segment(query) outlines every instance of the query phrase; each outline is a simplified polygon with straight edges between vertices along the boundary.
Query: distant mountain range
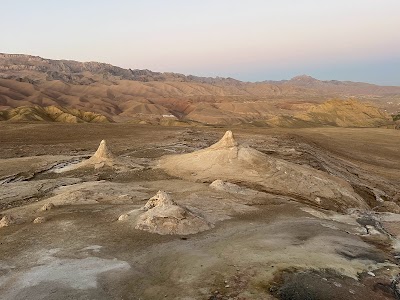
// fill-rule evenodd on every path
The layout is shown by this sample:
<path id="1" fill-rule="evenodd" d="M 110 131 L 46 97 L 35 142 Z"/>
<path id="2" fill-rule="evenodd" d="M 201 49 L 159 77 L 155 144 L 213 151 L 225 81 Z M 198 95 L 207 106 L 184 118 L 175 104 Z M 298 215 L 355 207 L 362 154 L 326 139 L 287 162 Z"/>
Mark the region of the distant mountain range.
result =
<path id="1" fill-rule="evenodd" d="M 293 78 L 289 80 L 275 81 L 263 81 L 267 83 L 279 85 L 286 85 L 302 87 L 316 89 L 320 91 L 328 92 L 347 93 L 354 95 L 366 95 L 370 94 L 375 95 L 382 95 L 399 94 L 400 86 L 381 86 L 373 84 L 360 82 L 344 81 L 333 80 L 323 81 L 319 80 L 307 75 L 301 75 Z"/>
<path id="2" fill-rule="evenodd" d="M 150 71 L 151 70 L 126 69 L 104 63 L 94 62 L 80 62 L 69 60 L 54 60 L 42 58 L 38 56 L 34 56 L 21 54 L 10 54 L 0 53 L 0 77 L 5 78 L 26 80 L 32 82 L 38 82 L 44 80 L 60 80 L 67 83 L 76 84 L 83 84 L 85 85 L 100 81 L 105 82 L 114 82 L 118 80 L 128 80 L 144 82 L 159 81 L 194 82 L 213 84 L 217 83 L 232 84 L 237 84 L 242 82 L 231 78 L 213 77 L 201 77 L 168 72 L 163 73 Z"/>
<path id="3" fill-rule="evenodd" d="M 277 116 L 292 116 L 307 112 L 317 105 L 330 99 L 358 99 L 363 102 L 372 103 L 387 114 L 394 114 L 400 111 L 400 87 L 385 86 L 345 81 L 323 81 L 304 75 L 281 81 L 244 82 L 231 78 L 214 78 L 180 74 L 155 72 L 148 70 L 126 69 L 103 63 L 45 59 L 37 56 L 17 54 L 0 54 L 0 109 L 8 109 L 23 106 L 55 106 L 97 113 L 118 121 L 157 123 L 163 119 L 172 117 L 181 121 L 217 125 L 259 122 L 263 123 Z"/>

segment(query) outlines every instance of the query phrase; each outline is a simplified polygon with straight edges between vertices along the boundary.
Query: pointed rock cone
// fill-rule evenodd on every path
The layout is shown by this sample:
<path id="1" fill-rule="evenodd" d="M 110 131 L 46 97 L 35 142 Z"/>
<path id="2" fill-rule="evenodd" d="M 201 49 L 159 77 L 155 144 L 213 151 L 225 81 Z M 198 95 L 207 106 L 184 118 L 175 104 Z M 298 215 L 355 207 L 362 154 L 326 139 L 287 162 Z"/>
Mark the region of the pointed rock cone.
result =
<path id="1" fill-rule="evenodd" d="M 238 144 L 235 140 L 232 131 L 226 131 L 226 132 L 220 141 L 219 141 L 210 147 L 210 148 L 215 149 L 224 148 L 228 148 L 237 147 L 238 145 Z"/>
<path id="2" fill-rule="evenodd" d="M 92 158 L 99 159 L 104 159 L 102 160 L 111 159 L 115 157 L 107 147 L 106 142 L 105 140 L 102 140 L 97 150 L 93 156 L 92 157 Z"/>
<path id="3" fill-rule="evenodd" d="M 94 167 L 96 169 L 100 168 L 104 166 L 108 166 L 113 167 L 117 162 L 118 161 L 112 153 L 107 147 L 106 142 L 105 140 L 102 140 L 96 152 L 88 159 L 76 164 L 70 165 L 68 165 L 62 168 L 57 170 L 56 173 L 60 173 L 86 167 Z"/>
<path id="4" fill-rule="evenodd" d="M 165 170 L 171 175 L 180 177 L 181 176 L 187 177 L 195 179 L 198 175 L 202 177 L 207 177 L 207 180 L 213 181 L 219 179 L 225 180 L 225 177 L 220 177 L 224 174 L 229 175 L 235 167 L 234 172 L 246 176 L 258 173 L 253 170 L 253 165 L 266 164 L 264 154 L 254 149 L 241 145 L 235 141 L 231 131 L 227 131 L 221 140 L 207 148 L 190 153 L 178 155 L 174 155 L 163 157 L 159 162 L 159 166 Z"/>

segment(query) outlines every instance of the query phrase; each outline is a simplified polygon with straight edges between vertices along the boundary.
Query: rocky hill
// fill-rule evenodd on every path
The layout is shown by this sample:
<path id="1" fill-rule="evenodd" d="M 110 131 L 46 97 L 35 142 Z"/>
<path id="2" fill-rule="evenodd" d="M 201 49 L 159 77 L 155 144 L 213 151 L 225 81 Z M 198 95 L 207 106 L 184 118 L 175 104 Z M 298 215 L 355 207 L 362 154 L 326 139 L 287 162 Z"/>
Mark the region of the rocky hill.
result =
<path id="1" fill-rule="evenodd" d="M 381 111 L 374 106 L 373 105 L 354 100 L 330 100 L 318 105 L 313 106 L 305 113 L 299 114 L 292 116 L 278 116 L 267 121 L 269 125 L 280 127 L 315 127 L 323 125 L 324 126 L 347 127 L 377 127 L 388 126 L 393 123 L 389 115 Z"/>
<path id="2" fill-rule="evenodd" d="M 357 99 L 364 103 L 371 103 L 384 112 L 395 114 L 400 110 L 400 87 L 385 87 L 362 83 L 331 81 L 321 81 L 308 76 L 299 76 L 290 80 L 274 82 L 270 81 L 251 83 L 228 78 L 212 78 L 172 73 L 153 72 L 148 70 L 126 69 L 103 63 L 45 59 L 41 57 L 17 54 L 0 54 L 0 110 L 35 105 L 44 106 L 57 106 L 94 112 L 119 122 L 138 122 L 157 123 L 166 118 L 175 118 L 180 121 L 217 125 L 225 125 L 260 122 L 279 116 L 296 116 L 303 113 L 307 113 L 310 108 L 331 99 Z"/>
<path id="3" fill-rule="evenodd" d="M 193 76 L 193 75 L 186 76 L 182 74 L 167 72 L 163 73 L 150 71 L 151 70 L 127 69 L 121 68 L 110 64 L 95 62 L 81 62 L 70 60 L 54 60 L 42 58 L 38 56 L 34 56 L 21 54 L 10 54 L 0 53 L 0 77 L 4 78 L 15 79 L 30 82 L 39 82 L 45 80 L 60 80 L 67 83 L 88 85 L 95 82 L 114 82 L 117 80 L 128 80 L 145 82 L 154 81 L 198 82 L 211 84 L 216 83 L 240 83 L 240 81 L 230 78 L 213 78 Z"/>
<path id="4" fill-rule="evenodd" d="M 50 122 L 75 123 L 106 123 L 113 122 L 112 119 L 100 114 L 75 109 L 71 109 L 54 106 L 41 107 L 41 106 L 36 105 L 34 106 L 22 106 L 17 108 L 0 111 L 0 121 L 21 122 L 43 121 Z"/>

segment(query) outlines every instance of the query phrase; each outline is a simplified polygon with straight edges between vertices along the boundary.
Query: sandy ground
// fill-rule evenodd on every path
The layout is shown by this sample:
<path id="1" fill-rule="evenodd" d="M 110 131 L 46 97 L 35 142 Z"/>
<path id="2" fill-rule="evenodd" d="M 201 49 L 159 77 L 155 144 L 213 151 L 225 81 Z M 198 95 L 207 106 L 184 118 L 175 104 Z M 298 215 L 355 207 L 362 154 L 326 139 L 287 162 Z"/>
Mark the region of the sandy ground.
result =
<path id="1" fill-rule="evenodd" d="M 14 223 L 0 229 L 0 294 L 2 299 L 367 299 L 398 299 L 398 259 L 400 227 L 400 214 L 372 211 L 383 201 L 399 202 L 400 181 L 396 175 L 400 170 L 399 131 L 384 129 L 340 129 L 334 128 L 286 130 L 282 129 L 232 128 L 239 142 L 245 143 L 268 155 L 298 164 L 305 164 L 345 179 L 371 208 L 370 212 L 355 211 L 343 214 L 308 206 L 297 199 L 256 190 L 258 186 L 246 186 L 248 192 L 238 193 L 214 189 L 206 182 L 192 182 L 172 177 L 154 166 L 161 155 L 187 153 L 210 146 L 221 137 L 226 129 L 202 127 L 194 128 L 155 127 L 118 124 L 0 124 L 0 214 L 13 217 Z M 214 225 L 212 229 L 191 235 L 161 235 L 135 229 L 134 220 L 118 221 L 119 216 L 128 212 L 135 214 L 159 190 L 164 190 L 179 204 L 198 214 Z M 122 172 L 109 168 L 76 170 L 59 174 L 50 172 L 55 168 L 84 159 L 93 154 L 102 139 L 106 139 L 110 149 L 118 157 L 141 167 Z M 41 212 L 43 204 L 53 203 L 55 208 Z M 38 217 L 44 217 L 44 223 L 32 223 Z"/>

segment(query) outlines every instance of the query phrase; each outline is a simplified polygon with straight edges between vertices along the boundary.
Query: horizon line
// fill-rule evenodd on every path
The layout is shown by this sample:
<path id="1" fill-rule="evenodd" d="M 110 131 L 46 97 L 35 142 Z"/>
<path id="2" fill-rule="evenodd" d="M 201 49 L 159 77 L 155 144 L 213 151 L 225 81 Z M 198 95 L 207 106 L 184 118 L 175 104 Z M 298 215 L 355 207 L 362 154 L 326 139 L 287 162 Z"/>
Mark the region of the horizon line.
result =
<path id="1" fill-rule="evenodd" d="M 218 79 L 233 80 L 238 81 L 244 83 L 266 83 L 283 82 L 290 81 L 297 78 L 302 77 L 306 77 L 310 79 L 322 82 L 335 82 L 335 81 L 351 83 L 360 83 L 373 85 L 377 86 L 388 87 L 400 87 L 400 85 L 390 85 L 374 83 L 375 82 L 361 81 L 346 80 L 330 79 L 322 80 L 315 77 L 304 73 L 296 75 L 288 79 L 287 78 L 283 79 L 274 80 L 270 79 L 265 79 L 256 81 L 246 80 L 241 80 L 230 76 L 226 77 L 217 75 L 213 76 L 199 75 L 181 72 L 167 71 L 157 71 L 146 68 L 142 69 L 138 68 L 133 69 L 106 62 L 97 61 L 95 60 L 83 61 L 74 59 L 62 58 L 50 58 L 37 55 L 21 53 L 12 53 L 0 52 L 0 55 L 7 55 L 26 56 L 35 57 L 47 60 L 58 61 L 69 61 L 81 63 L 96 63 L 108 65 L 119 68 L 127 70 L 131 70 L 148 71 L 156 73 L 167 74 L 173 74 L 182 75 L 186 77 L 191 76 L 203 78 L 214 79 Z"/>

